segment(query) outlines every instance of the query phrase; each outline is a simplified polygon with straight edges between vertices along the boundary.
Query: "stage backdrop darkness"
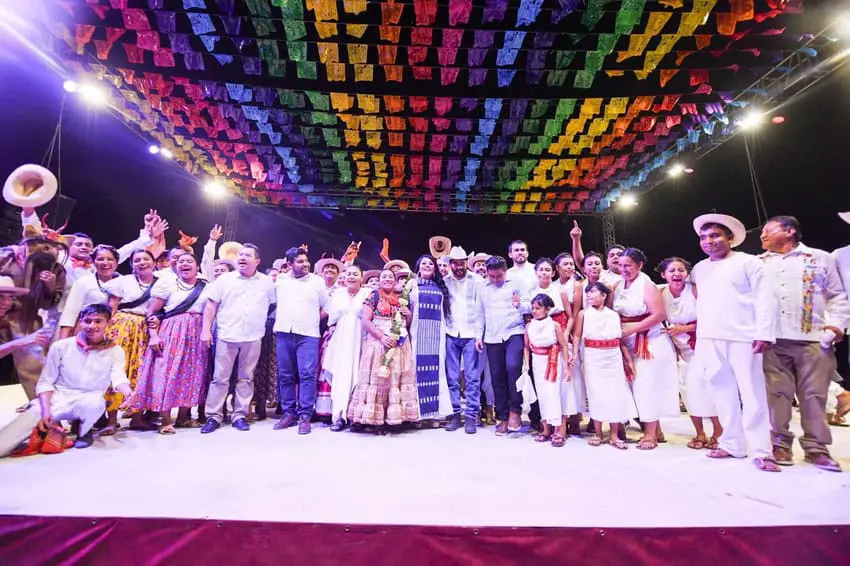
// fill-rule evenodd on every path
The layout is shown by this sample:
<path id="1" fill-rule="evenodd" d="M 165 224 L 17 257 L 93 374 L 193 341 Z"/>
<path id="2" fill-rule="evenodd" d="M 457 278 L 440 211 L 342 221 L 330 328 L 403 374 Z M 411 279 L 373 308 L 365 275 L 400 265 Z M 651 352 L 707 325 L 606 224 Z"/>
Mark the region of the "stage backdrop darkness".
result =
<path id="1" fill-rule="evenodd" d="M 200 190 L 200 184 L 175 164 L 147 152 L 148 140 L 133 132 L 105 111 L 89 109 L 73 94 L 66 98 L 61 157 L 61 192 L 76 201 L 67 231 L 88 231 L 98 242 L 123 243 L 136 236 L 146 209 L 154 207 L 170 221 L 169 243 L 175 243 L 178 228 L 204 241 L 212 223 L 225 223 L 225 204 L 211 201 Z M 382 238 L 391 240 L 391 255 L 413 261 L 426 250 L 429 235 L 444 234 L 467 250 L 504 254 L 508 242 L 517 237 L 528 241 L 533 259 L 568 249 L 572 218 L 522 217 L 412 214 L 305 210 L 276 210 L 242 205 L 236 240 L 258 243 L 264 253 L 264 267 L 291 245 L 308 243 L 314 260 L 324 251 L 340 256 L 350 240 L 363 240 L 361 259 L 367 267 L 377 266 Z M 799 216 L 809 245 L 831 249 L 850 241 L 850 229 L 835 216 L 837 210 L 850 210 L 846 132 L 850 130 L 850 69 L 846 68 L 782 111 L 788 120 L 782 126 L 766 125 L 751 140 L 758 178 L 769 214 L 789 213 Z M 638 207 L 616 213 L 617 240 L 644 249 L 653 267 L 663 257 L 676 254 L 694 260 L 701 258 L 691 226 L 693 216 L 712 209 L 737 215 L 751 228 L 758 227 L 753 194 L 742 137 L 737 137 L 695 164 L 695 174 L 666 182 L 640 199 Z M 64 94 L 60 79 L 27 53 L 8 49 L 0 58 L 0 178 L 24 162 L 41 162 L 53 134 Z M 595 218 L 579 217 L 585 232 L 585 250 L 602 248 L 601 223 Z M 48 205 L 40 213 L 53 211 Z"/>

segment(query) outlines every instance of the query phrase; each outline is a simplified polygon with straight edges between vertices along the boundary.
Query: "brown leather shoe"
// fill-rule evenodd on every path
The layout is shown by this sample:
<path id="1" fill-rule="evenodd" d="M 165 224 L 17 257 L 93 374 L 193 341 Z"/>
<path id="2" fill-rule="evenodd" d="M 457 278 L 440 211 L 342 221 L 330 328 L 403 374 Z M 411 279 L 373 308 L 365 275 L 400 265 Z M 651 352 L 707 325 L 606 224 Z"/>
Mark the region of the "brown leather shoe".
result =
<path id="1" fill-rule="evenodd" d="M 282 417 L 274 426 L 274 430 L 279 430 L 289 428 L 297 424 L 298 421 L 296 416 L 293 414 L 287 414 Z"/>
<path id="2" fill-rule="evenodd" d="M 508 432 L 508 425 L 507 421 L 499 421 L 495 429 L 495 436 L 505 436 Z"/>
<path id="3" fill-rule="evenodd" d="M 787 448 L 779 446 L 773 446 L 773 455 L 774 459 L 778 465 L 783 466 L 790 466 L 794 464 L 793 460 L 793 456 L 791 450 Z"/>
<path id="4" fill-rule="evenodd" d="M 510 412 L 509 417 L 507 424 L 507 430 L 510 432 L 517 432 L 521 430 L 522 426 L 521 417 L 519 413 L 514 412 Z"/>
<path id="5" fill-rule="evenodd" d="M 827 454 L 811 455 L 806 455 L 805 461 L 814 465 L 820 469 L 833 472 L 841 472 L 842 469 L 839 463 L 833 459 Z"/>

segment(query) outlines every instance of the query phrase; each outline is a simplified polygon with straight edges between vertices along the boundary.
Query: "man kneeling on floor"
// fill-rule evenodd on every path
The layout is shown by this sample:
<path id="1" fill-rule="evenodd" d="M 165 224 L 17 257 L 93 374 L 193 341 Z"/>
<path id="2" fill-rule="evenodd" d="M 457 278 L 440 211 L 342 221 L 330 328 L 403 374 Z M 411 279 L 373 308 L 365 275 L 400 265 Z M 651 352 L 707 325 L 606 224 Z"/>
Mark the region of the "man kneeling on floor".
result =
<path id="1" fill-rule="evenodd" d="M 93 442 L 91 428 L 105 411 L 104 394 L 109 386 L 124 395 L 125 400 L 122 408 L 132 405 L 135 395 L 125 374 L 125 357 L 122 349 L 105 338 L 105 331 L 111 316 L 111 310 L 105 305 L 95 304 L 84 308 L 80 314 L 78 335 L 57 341 L 49 349 L 45 365 L 36 386 L 37 399 L 33 400 L 25 411 L 0 431 L 0 457 L 6 456 L 27 439 L 35 427 L 44 432 L 63 420 L 79 420 L 79 430 L 74 447 L 79 448 L 89 447 Z"/>

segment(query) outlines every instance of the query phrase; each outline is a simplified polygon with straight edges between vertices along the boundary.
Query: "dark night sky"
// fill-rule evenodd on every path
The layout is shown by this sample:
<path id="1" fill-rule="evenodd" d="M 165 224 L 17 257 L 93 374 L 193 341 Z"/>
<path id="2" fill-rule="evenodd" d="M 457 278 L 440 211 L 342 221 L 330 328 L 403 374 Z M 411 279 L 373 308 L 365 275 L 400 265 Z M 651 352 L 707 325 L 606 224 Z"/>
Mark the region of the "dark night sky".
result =
<path id="1" fill-rule="evenodd" d="M 147 153 L 147 141 L 102 110 L 90 110 L 72 96 L 67 99 L 62 142 L 62 193 L 76 200 L 68 231 L 88 231 L 99 242 L 121 244 L 135 236 L 145 210 L 155 206 L 171 223 L 169 243 L 176 241 L 178 228 L 203 240 L 213 222 L 225 223 L 225 205 L 212 203 L 179 166 Z M 799 216 L 809 245 L 831 249 L 850 241 L 850 229 L 835 216 L 837 210 L 850 210 L 848 135 L 850 124 L 850 65 L 841 70 L 783 110 L 787 120 L 782 126 L 766 125 L 751 142 L 759 181 L 769 215 L 784 213 Z M 468 250 L 502 253 L 510 240 L 521 237 L 529 243 L 533 259 L 568 249 L 571 218 L 518 217 L 355 212 L 335 213 L 330 220 L 316 210 L 279 211 L 243 206 L 236 239 L 260 244 L 266 263 L 292 245 L 308 242 L 314 259 L 324 250 L 340 256 L 350 239 L 363 240 L 361 259 L 368 267 L 378 265 L 377 253 L 382 237 L 390 237 L 392 256 L 413 260 L 426 250 L 429 235 L 445 234 Z M 737 137 L 695 164 L 696 173 L 676 181 L 668 181 L 640 199 L 638 207 L 616 213 L 617 240 L 644 249 L 652 265 L 666 255 L 681 255 L 691 259 L 701 258 L 690 224 L 693 216 L 712 209 L 737 215 L 752 229 L 758 223 L 742 136 Z M 60 79 L 26 52 L 3 50 L 0 61 L 0 178 L 22 163 L 41 161 L 56 125 L 63 93 Z M 585 249 L 599 249 L 602 245 L 601 223 L 595 218 L 583 217 L 579 219 L 585 229 Z"/>

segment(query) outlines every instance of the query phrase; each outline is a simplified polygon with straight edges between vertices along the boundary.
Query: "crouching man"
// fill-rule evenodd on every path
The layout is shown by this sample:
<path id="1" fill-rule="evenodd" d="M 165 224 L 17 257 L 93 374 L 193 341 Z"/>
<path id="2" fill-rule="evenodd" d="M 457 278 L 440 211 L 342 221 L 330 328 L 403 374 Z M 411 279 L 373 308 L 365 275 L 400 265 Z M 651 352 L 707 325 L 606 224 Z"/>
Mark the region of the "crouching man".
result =
<path id="1" fill-rule="evenodd" d="M 0 431 L 0 457 L 6 456 L 27 439 L 36 426 L 43 431 L 62 420 L 79 421 L 79 430 L 74 447 L 79 448 L 89 447 L 93 442 L 91 429 L 105 411 L 104 394 L 109 386 L 124 395 L 124 408 L 133 404 L 135 395 L 125 374 L 125 358 L 123 350 L 106 339 L 104 335 L 112 312 L 106 305 L 97 304 L 86 307 L 80 314 L 80 331 L 76 336 L 57 341 L 49 349 L 45 365 L 36 386 L 37 398 L 30 403 L 27 410 Z"/>

